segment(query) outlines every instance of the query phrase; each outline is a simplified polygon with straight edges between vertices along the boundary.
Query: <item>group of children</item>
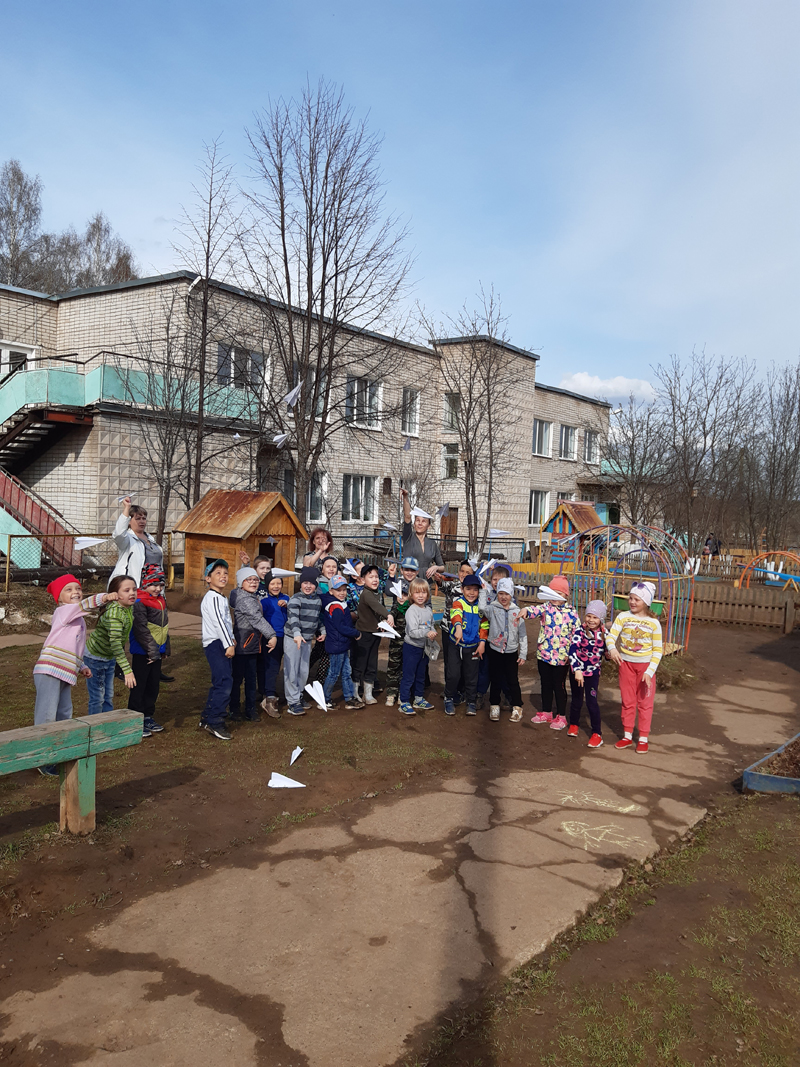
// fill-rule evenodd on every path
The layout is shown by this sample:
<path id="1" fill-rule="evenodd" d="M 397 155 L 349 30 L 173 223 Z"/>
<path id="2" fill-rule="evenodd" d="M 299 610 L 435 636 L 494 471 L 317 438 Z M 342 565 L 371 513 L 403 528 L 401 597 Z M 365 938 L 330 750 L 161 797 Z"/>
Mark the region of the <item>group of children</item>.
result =
<path id="1" fill-rule="evenodd" d="M 444 652 L 444 713 L 451 717 L 462 702 L 468 716 L 475 716 L 489 694 L 489 720 L 499 721 L 502 695 L 509 702 L 512 723 L 524 717 L 518 669 L 527 659 L 526 619 L 539 619 L 537 658 L 543 708 L 531 720 L 577 737 L 584 698 L 591 722 L 590 748 L 603 745 L 597 696 L 602 663 L 606 656 L 618 663 L 624 735 L 616 747 L 631 747 L 638 710 L 637 752 L 647 752 L 657 668 L 661 658 L 661 627 L 650 607 L 656 587 L 641 581 L 630 591 L 629 610 L 618 614 L 609 632 L 605 629 L 606 607 L 602 601 L 590 601 L 582 621 L 571 604 L 568 579 L 559 574 L 539 590 L 539 604 L 521 609 L 515 602 L 510 566 L 496 565 L 487 582 L 464 560 L 456 578 L 444 581 L 445 607 L 441 628 L 442 649 L 437 642 L 429 585 L 413 556 L 388 565 L 387 571 L 352 560 L 349 582 L 335 557 L 327 556 L 299 572 L 297 592 L 288 597 L 268 558 L 256 557 L 253 568 L 246 557 L 236 575 L 236 587 L 227 598 L 228 562 L 216 559 L 204 570 L 208 589 L 201 603 L 202 644 L 211 672 L 211 685 L 199 725 L 219 740 L 231 740 L 230 721 L 258 721 L 260 708 L 270 717 L 279 718 L 277 682 L 282 664 L 287 714 L 300 717 L 312 706 L 304 691 L 310 677 L 322 684 L 326 706 L 331 709 L 334 689 L 340 683 L 346 710 L 377 703 L 377 663 L 381 637 L 390 636 L 385 702 L 407 717 L 434 707 L 425 697 L 429 660 Z M 114 674 L 119 669 L 129 690 L 129 708 L 144 715 L 144 737 L 164 729 L 155 719 L 163 658 L 170 653 L 164 573 L 158 566 L 146 565 L 138 583 L 124 574 L 111 579 L 108 591 L 83 599 L 79 580 L 67 574 L 47 586 L 57 603 L 51 630 L 34 669 L 36 724 L 72 717 L 71 688 L 84 675 L 89 693 L 89 714 L 112 710 Z M 85 615 L 100 607 L 98 623 L 87 640 Z M 568 723 L 566 715 L 566 680 L 572 692 Z"/>

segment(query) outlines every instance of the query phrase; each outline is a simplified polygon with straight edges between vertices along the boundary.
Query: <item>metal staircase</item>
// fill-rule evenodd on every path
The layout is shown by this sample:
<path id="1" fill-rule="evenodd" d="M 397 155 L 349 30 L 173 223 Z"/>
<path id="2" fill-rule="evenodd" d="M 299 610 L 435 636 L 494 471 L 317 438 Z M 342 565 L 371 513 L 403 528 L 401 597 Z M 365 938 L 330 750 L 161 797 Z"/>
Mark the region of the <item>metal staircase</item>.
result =
<path id="1" fill-rule="evenodd" d="M 74 550 L 74 537 L 78 532 L 59 511 L 51 506 L 33 490 L 26 486 L 6 470 L 0 467 L 0 507 L 4 510 L 41 543 L 43 552 L 58 566 L 69 567 L 80 565 L 80 553 Z"/>

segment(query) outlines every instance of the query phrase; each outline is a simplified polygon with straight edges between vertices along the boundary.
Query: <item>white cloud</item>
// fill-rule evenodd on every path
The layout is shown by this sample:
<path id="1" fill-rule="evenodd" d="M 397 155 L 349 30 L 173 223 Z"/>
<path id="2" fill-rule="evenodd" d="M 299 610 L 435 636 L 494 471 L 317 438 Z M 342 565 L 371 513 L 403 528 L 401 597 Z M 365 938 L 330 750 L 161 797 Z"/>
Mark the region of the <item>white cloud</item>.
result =
<path id="1" fill-rule="evenodd" d="M 626 377 L 620 375 L 604 379 L 586 372 L 579 372 L 565 375 L 560 382 L 560 387 L 566 389 L 601 399 L 614 400 L 627 400 L 632 394 L 637 400 L 646 401 L 653 399 L 655 393 L 652 386 L 647 380 Z"/>

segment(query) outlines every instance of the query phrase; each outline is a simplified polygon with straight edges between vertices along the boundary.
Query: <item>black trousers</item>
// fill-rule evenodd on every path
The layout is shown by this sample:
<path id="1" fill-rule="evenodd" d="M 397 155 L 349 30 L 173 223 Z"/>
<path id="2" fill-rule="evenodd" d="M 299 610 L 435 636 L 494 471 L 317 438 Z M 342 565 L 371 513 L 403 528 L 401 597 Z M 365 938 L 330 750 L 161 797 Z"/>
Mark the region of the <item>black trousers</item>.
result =
<path id="1" fill-rule="evenodd" d="M 232 686 L 229 704 L 231 717 L 239 718 L 241 708 L 241 685 L 244 681 L 245 697 L 245 717 L 252 720 L 258 717 L 256 706 L 258 694 L 258 654 L 237 654 L 233 656 L 232 673 Z"/>
<path id="2" fill-rule="evenodd" d="M 476 701 L 478 677 L 480 661 L 474 657 L 477 648 L 466 648 L 449 639 L 444 645 L 446 682 L 445 687 L 445 697 L 452 700 L 462 684 L 466 703 L 474 705 Z"/>
<path id="3" fill-rule="evenodd" d="M 572 672 L 570 672 L 571 703 L 569 720 L 571 725 L 579 725 L 581 710 L 585 698 L 590 717 L 592 734 L 601 734 L 601 719 L 598 701 L 598 690 L 601 671 L 597 670 L 594 674 L 584 674 L 584 686 L 579 686 Z"/>
<path id="4" fill-rule="evenodd" d="M 569 669 L 569 664 L 553 665 L 538 658 L 537 665 L 541 683 L 542 711 L 546 714 L 551 712 L 553 699 L 555 697 L 557 715 L 565 716 L 566 708 L 566 680 Z"/>
<path id="5" fill-rule="evenodd" d="M 136 682 L 136 686 L 129 691 L 129 698 L 128 709 L 142 714 L 147 718 L 155 718 L 155 707 L 159 693 L 161 674 L 161 659 L 149 663 L 146 655 L 131 654 L 131 664 Z"/>
<path id="6" fill-rule="evenodd" d="M 360 639 L 353 641 L 351 652 L 352 680 L 357 687 L 362 682 L 374 684 L 377 675 L 378 653 L 381 638 L 372 633 L 360 632 Z"/>
<path id="7" fill-rule="evenodd" d="M 499 705 L 501 694 L 503 691 L 512 707 L 522 707 L 522 697 L 519 683 L 518 652 L 504 653 L 487 646 L 490 687 L 490 704 Z"/>

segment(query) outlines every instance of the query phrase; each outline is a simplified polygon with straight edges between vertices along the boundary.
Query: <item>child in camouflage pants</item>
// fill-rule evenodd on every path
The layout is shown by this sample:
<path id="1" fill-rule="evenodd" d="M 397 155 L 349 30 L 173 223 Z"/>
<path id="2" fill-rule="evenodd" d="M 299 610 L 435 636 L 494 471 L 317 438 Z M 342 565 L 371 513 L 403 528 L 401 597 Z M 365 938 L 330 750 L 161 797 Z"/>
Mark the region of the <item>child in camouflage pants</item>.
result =
<path id="1" fill-rule="evenodd" d="M 386 706 L 391 707 L 397 700 L 402 672 L 403 648 L 405 633 L 405 613 L 411 603 L 409 596 L 409 582 L 418 575 L 418 561 L 412 557 L 406 557 L 401 560 L 401 576 L 397 580 L 401 588 L 401 596 L 393 595 L 393 604 L 391 611 L 395 621 L 394 626 L 400 637 L 391 639 L 388 653 Z"/>

